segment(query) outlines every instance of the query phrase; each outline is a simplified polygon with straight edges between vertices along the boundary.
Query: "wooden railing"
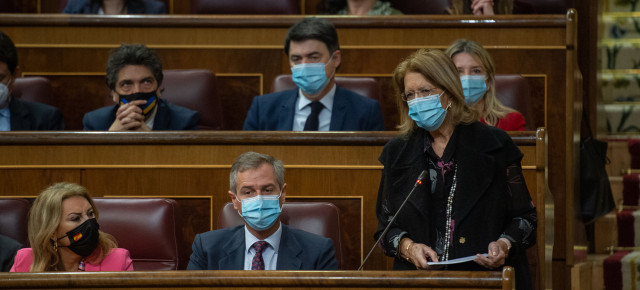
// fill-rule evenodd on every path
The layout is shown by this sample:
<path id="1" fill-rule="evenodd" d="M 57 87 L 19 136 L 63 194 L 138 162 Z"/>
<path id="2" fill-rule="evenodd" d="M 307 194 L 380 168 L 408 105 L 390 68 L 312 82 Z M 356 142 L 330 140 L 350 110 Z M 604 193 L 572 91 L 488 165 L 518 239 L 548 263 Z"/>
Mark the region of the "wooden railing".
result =
<path id="1" fill-rule="evenodd" d="M 306 289 L 452 289 L 514 289 L 513 268 L 506 267 L 501 271 L 482 272 L 452 271 L 262 271 L 169 271 L 145 272 L 115 272 L 53 273 L 0 273 L 0 288 L 5 289 L 152 289 L 204 289 L 208 288 L 225 289 L 281 289 L 285 288 Z"/>

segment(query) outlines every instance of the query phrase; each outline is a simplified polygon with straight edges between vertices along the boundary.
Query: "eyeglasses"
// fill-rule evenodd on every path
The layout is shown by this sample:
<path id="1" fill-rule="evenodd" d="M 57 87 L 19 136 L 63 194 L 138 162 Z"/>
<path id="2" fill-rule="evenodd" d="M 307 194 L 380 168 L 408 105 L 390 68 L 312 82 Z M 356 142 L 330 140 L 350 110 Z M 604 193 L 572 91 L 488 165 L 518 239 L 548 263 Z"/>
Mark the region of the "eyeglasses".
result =
<path id="1" fill-rule="evenodd" d="M 426 89 L 428 88 L 423 88 L 416 91 L 411 91 L 403 93 L 401 95 L 402 100 L 406 102 L 417 98 L 421 98 L 432 95 L 437 94 L 438 94 L 437 91 L 441 89 L 435 88 Z"/>

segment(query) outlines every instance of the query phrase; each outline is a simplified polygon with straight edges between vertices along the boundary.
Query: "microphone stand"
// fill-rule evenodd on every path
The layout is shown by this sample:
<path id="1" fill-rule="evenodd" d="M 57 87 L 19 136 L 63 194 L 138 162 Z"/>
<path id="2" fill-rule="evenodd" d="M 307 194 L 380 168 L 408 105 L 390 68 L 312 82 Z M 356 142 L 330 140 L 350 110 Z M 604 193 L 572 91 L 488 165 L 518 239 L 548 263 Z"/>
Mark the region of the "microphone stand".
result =
<path id="1" fill-rule="evenodd" d="M 390 227 L 392 225 L 399 213 L 406 203 L 417 187 L 422 184 L 422 181 L 426 175 L 426 170 L 423 170 L 420 174 L 413 187 L 390 221 L 376 241 L 370 250 L 360 266 L 359 265 L 358 271 L 362 270 L 364 265 L 372 253 L 376 246 L 380 241 L 386 234 Z"/>

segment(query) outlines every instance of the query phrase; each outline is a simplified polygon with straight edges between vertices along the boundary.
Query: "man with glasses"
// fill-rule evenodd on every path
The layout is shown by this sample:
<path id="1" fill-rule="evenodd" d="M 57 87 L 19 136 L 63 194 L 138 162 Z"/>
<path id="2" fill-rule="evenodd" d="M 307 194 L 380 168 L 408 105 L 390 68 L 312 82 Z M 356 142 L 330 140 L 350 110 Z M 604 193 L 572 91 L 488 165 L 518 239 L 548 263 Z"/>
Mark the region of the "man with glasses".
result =
<path id="1" fill-rule="evenodd" d="M 384 130 L 384 123 L 380 107 L 377 101 L 341 87 L 335 85 L 335 74 L 341 63 L 341 56 L 336 29 L 330 22 L 319 18 L 306 18 L 290 28 L 285 40 L 284 50 L 288 58 L 292 73 L 292 79 L 298 88 L 255 97 L 244 123 L 243 130 L 328 131 L 379 131 Z"/>
<path id="2" fill-rule="evenodd" d="M 187 269 L 194 270 L 337 270 L 337 263 L 332 240 L 281 224 L 280 215 L 286 194 L 286 183 L 284 183 L 284 167 L 281 161 L 275 159 L 271 156 L 254 152 L 246 152 L 239 156 L 232 166 L 230 176 L 230 189 L 228 193 L 238 214 L 242 216 L 245 224 L 234 227 L 206 232 L 196 235 L 192 247 L 193 251 Z"/>

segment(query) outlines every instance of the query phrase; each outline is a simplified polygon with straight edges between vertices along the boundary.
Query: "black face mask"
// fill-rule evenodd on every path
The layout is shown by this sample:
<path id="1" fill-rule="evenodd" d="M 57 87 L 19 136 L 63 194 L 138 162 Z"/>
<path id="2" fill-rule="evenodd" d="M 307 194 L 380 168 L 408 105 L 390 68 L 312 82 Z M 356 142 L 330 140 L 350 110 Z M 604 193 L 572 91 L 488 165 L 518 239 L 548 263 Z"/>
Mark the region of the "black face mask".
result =
<path id="1" fill-rule="evenodd" d="M 130 102 L 137 100 L 144 100 L 147 102 L 144 104 L 139 106 L 145 116 L 149 114 L 157 104 L 157 99 L 156 92 L 155 91 L 151 92 L 145 93 L 140 92 L 128 95 L 119 95 L 119 103 L 121 106 Z"/>
<path id="2" fill-rule="evenodd" d="M 69 249 L 80 256 L 85 257 L 89 256 L 94 252 L 97 247 L 99 238 L 99 225 L 94 217 L 87 220 L 80 225 L 74 229 L 66 233 L 66 236 L 57 239 L 59 240 L 68 237 L 70 242 Z"/>

